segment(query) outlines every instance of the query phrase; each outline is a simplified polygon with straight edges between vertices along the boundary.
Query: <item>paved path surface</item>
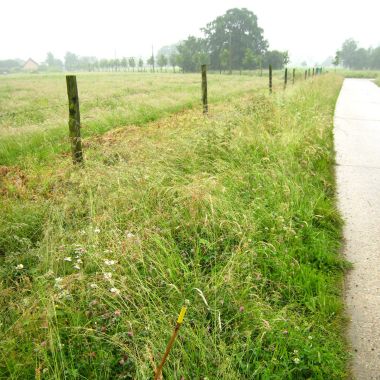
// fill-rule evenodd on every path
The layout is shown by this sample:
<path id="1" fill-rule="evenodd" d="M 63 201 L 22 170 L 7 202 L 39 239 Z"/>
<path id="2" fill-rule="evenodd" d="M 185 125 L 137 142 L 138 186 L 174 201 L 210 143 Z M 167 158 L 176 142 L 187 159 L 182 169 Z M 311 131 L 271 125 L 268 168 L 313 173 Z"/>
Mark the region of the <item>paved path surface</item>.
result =
<path id="1" fill-rule="evenodd" d="M 353 353 L 352 370 L 355 380 L 380 380 L 380 88 L 369 80 L 353 79 L 346 79 L 339 97 L 335 113 L 335 147 L 337 154 L 337 165 L 336 169 L 337 179 L 339 208 L 345 221 L 344 233 L 345 241 L 345 254 L 348 260 L 352 262 L 354 267 L 348 274 L 346 280 L 346 304 L 347 312 L 350 318 L 349 335 Z"/>

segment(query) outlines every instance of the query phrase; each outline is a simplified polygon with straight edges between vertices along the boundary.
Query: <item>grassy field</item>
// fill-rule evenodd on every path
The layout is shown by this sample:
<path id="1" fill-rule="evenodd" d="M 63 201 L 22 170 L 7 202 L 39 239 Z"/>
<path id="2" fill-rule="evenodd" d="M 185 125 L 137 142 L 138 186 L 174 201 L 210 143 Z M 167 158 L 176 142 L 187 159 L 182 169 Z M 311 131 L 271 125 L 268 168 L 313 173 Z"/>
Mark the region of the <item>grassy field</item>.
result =
<path id="1" fill-rule="evenodd" d="M 357 78 L 372 79 L 376 79 L 380 77 L 380 75 L 379 71 L 369 70 L 345 70 L 341 69 L 337 71 L 337 72 L 347 78 Z"/>
<path id="2" fill-rule="evenodd" d="M 143 83 L 136 79 L 135 88 L 141 89 L 135 97 L 142 113 L 146 104 L 142 89 L 150 87 L 158 96 L 149 98 L 148 117 L 125 115 L 122 106 L 104 111 L 93 106 L 84 111 L 93 121 L 85 121 L 85 168 L 73 167 L 69 155 L 54 147 L 47 152 L 48 160 L 36 160 L 33 153 L 42 147 L 23 140 L 20 146 L 28 148 L 26 153 L 2 147 L 1 158 L 10 153 L 12 165 L 1 166 L 0 284 L 0 379 L 149 379 L 164 350 L 181 306 L 186 299 L 190 301 L 187 317 L 164 370 L 164 379 L 345 379 L 347 358 L 342 310 L 341 285 L 345 264 L 339 256 L 341 222 L 335 207 L 332 127 L 334 106 L 343 78 L 329 74 L 299 84 L 270 96 L 259 89 L 267 84 L 237 77 L 225 78 L 223 94 L 211 95 L 213 102 L 208 118 L 203 116 L 199 106 L 199 83 L 196 76 L 152 76 Z M 40 127 L 47 131 L 64 127 L 65 109 L 30 125 L 26 119 L 18 125 L 3 123 L 2 142 L 20 137 L 16 130 L 38 135 Z M 9 97 L 20 96 L 20 106 L 25 97 L 33 98 L 36 78 L 2 79 L 2 106 L 11 104 Z M 62 77 L 51 76 L 41 86 L 50 89 L 49 99 L 59 102 L 64 100 Z M 90 99 L 94 76 L 87 75 L 79 80 L 83 99 Z M 129 122 L 133 125 L 104 132 L 108 129 Z M 180 92 L 182 80 L 186 81 L 187 94 Z M 121 83 L 117 94 L 130 87 Z M 171 90 L 168 95 L 164 89 L 171 80 Z M 100 88 L 106 89 L 105 74 Z M 24 90 L 25 83 L 30 83 L 29 91 Z"/>
<path id="3" fill-rule="evenodd" d="M 190 109 L 199 104 L 200 98 L 200 74 L 170 74 L 130 73 L 118 72 L 116 73 L 81 73 L 77 76 L 81 108 L 83 135 L 87 137 L 96 134 L 101 134 L 115 127 L 130 124 L 139 125 L 185 109 Z M 36 75 L 28 75 L 0 76 L 0 163 L 11 164 L 23 162 L 26 156 L 45 161 L 50 159 L 50 154 L 64 151 L 68 144 L 67 137 L 68 133 L 67 122 L 68 111 L 65 79 L 64 74 Z M 263 77 L 242 75 L 229 75 L 209 74 L 209 99 L 211 103 L 225 101 L 248 92 L 267 90 L 268 80 L 265 72 Z M 282 87 L 281 72 L 275 72 L 274 87 Z"/>

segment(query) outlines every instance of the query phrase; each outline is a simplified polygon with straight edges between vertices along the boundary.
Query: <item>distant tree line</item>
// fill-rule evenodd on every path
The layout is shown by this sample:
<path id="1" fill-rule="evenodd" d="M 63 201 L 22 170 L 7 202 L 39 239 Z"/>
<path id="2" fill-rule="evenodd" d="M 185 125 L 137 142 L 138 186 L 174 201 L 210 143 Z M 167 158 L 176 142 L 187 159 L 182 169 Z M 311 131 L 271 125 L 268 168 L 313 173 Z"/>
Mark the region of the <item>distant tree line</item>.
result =
<path id="1" fill-rule="evenodd" d="M 367 49 L 359 47 L 356 41 L 352 39 L 347 39 L 343 44 L 340 50 L 337 51 L 334 62 L 333 62 L 335 66 L 342 65 L 346 68 L 358 70 L 367 69 L 380 70 L 380 46 L 373 48 L 369 48 Z"/>
<path id="2" fill-rule="evenodd" d="M 223 15 L 210 22 L 202 29 L 203 37 L 199 38 L 192 36 L 173 45 L 162 47 L 158 52 L 157 56 L 151 55 L 145 62 L 142 58 L 128 57 L 109 59 L 99 59 L 93 56 L 80 56 L 72 52 L 67 52 L 63 60 L 58 59 L 49 51 L 45 60 L 39 67 L 39 71 L 127 71 L 145 71 L 148 66 L 152 71 L 165 69 L 171 66 L 174 72 L 178 67 L 184 72 L 198 72 L 201 64 L 207 64 L 211 70 L 232 72 L 232 70 L 249 70 L 266 68 L 271 64 L 274 69 L 281 69 L 289 63 L 288 51 L 268 50 L 268 42 L 264 38 L 263 29 L 258 26 L 257 18 L 254 13 L 245 8 L 235 8 L 229 10 Z M 0 62 L 0 71 L 16 71 L 22 68 L 22 60 L 8 60 Z"/>
<path id="3" fill-rule="evenodd" d="M 145 62 L 142 58 L 128 57 L 119 58 L 111 59 L 100 59 L 100 60 L 95 57 L 81 57 L 71 52 L 67 52 L 65 56 L 64 62 L 64 66 L 66 70 L 71 71 L 83 70 L 94 71 L 127 71 L 125 70 L 138 71 L 142 70 L 145 66 Z"/>
<path id="4" fill-rule="evenodd" d="M 17 71 L 21 69 L 23 61 L 18 59 L 9 59 L 5 60 L 0 60 L 0 73 L 7 72 Z"/>

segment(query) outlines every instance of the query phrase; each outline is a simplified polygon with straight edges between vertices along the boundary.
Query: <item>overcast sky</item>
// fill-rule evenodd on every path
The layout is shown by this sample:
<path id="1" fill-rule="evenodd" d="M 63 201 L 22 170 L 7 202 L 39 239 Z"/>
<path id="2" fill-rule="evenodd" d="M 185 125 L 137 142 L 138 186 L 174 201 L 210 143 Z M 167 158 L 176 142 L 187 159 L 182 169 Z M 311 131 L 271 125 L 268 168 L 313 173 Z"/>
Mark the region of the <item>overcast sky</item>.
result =
<path id="1" fill-rule="evenodd" d="M 27 59 L 29 56 L 38 61 L 44 61 L 47 51 L 52 51 L 57 57 L 62 58 L 67 50 L 82 55 L 92 55 L 101 58 L 109 58 L 127 56 L 149 56 L 152 43 L 156 50 L 161 46 L 177 42 L 191 34 L 200 36 L 200 28 L 230 8 L 245 7 L 257 14 L 259 24 L 264 30 L 264 36 L 269 41 L 270 49 L 288 50 L 294 64 L 305 59 L 310 64 L 322 61 L 335 52 L 346 38 L 352 37 L 365 47 L 380 45 L 380 0 L 362 0 L 357 2 L 348 0 L 277 0 L 193 0 L 189 1 L 173 0 L 64 0 L 2 0 L 0 7 L 0 59 L 11 58 Z"/>

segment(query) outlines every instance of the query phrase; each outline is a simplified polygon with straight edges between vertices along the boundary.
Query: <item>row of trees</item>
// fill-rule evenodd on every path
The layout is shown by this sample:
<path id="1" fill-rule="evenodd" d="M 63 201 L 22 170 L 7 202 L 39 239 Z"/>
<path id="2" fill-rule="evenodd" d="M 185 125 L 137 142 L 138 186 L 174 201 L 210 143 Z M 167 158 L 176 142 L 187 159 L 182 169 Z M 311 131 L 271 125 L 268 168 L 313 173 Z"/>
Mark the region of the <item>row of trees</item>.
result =
<path id="1" fill-rule="evenodd" d="M 247 69 L 248 70 L 266 67 L 271 64 L 274 69 L 280 69 L 289 63 L 289 54 L 285 52 L 274 50 L 269 52 L 268 44 L 263 35 L 263 29 L 258 26 L 257 18 L 255 14 L 245 8 L 228 10 L 224 15 L 218 17 L 201 29 L 204 36 L 200 38 L 190 36 L 185 40 L 173 45 L 162 47 L 155 58 L 153 54 L 145 61 L 141 58 L 104 59 L 98 60 L 94 57 L 80 57 L 70 52 L 66 53 L 64 62 L 58 62 L 50 52 L 45 63 L 50 69 L 64 68 L 67 70 L 101 70 L 114 71 L 132 69 L 142 70 L 147 66 L 155 70 L 158 66 L 161 70 L 170 65 L 175 72 L 177 66 L 184 72 L 197 72 L 201 64 L 207 64 L 211 70 L 227 71 Z"/>
<path id="2" fill-rule="evenodd" d="M 184 72 L 197 72 L 201 64 L 207 64 L 211 70 L 227 71 L 247 69 L 248 70 L 266 67 L 271 64 L 274 69 L 281 69 L 290 62 L 288 53 L 275 50 L 269 52 L 268 44 L 263 35 L 263 29 L 258 26 L 256 15 L 245 8 L 228 10 L 224 15 L 218 17 L 201 29 L 204 36 L 200 38 L 190 36 L 185 40 L 173 45 L 162 47 L 155 58 L 153 54 L 145 61 L 141 58 L 104 59 L 98 60 L 94 57 L 80 57 L 70 52 L 66 53 L 64 62 L 57 61 L 50 52 L 45 62 L 50 69 L 64 68 L 69 71 L 80 70 L 101 70 L 114 71 L 132 69 L 143 70 L 147 65 L 154 71 L 158 66 L 161 70 L 170 65 L 175 72 L 177 66 Z"/>
<path id="3" fill-rule="evenodd" d="M 21 69 L 23 61 L 18 59 L 7 59 L 5 60 L 0 60 L 0 74 L 4 72 L 8 72 L 17 71 Z"/>
<path id="4" fill-rule="evenodd" d="M 149 65 L 148 61 L 145 63 L 142 58 L 126 57 L 119 59 L 98 59 L 95 57 L 79 56 L 71 52 L 66 53 L 63 61 L 55 58 L 53 54 L 49 52 L 45 61 L 43 64 L 48 70 L 55 71 L 65 69 L 69 71 L 76 71 L 80 70 L 87 71 L 107 71 L 136 70 L 142 70 L 145 68 L 145 64 Z"/>
<path id="5" fill-rule="evenodd" d="M 141 71 L 145 70 L 147 66 L 153 69 L 157 66 L 162 70 L 165 67 L 170 63 L 173 67 L 175 71 L 176 61 L 169 61 L 164 54 L 159 54 L 156 60 L 153 55 L 145 61 L 141 58 L 129 57 L 110 59 L 98 59 L 94 57 L 79 56 L 71 52 L 66 53 L 63 61 L 55 58 L 53 54 L 49 52 L 46 59 L 42 65 L 41 69 L 45 68 L 51 71 L 57 71 L 61 70 L 76 71 L 80 70 L 89 71 L 124 71 L 129 70 L 136 71 Z"/>
<path id="6" fill-rule="evenodd" d="M 367 49 L 359 47 L 357 42 L 352 39 L 347 39 L 343 44 L 340 50 L 337 51 L 334 62 L 334 66 L 342 65 L 347 68 L 352 69 L 360 70 L 365 69 L 380 70 L 380 45 L 376 48 L 371 48 Z"/>
<path id="7" fill-rule="evenodd" d="M 173 45 L 167 46 L 160 49 L 156 57 L 152 54 L 145 62 L 142 58 L 101 59 L 99 60 L 95 57 L 82 57 L 67 51 L 63 61 L 56 58 L 50 51 L 45 61 L 39 69 L 55 71 L 64 69 L 70 71 L 85 70 L 93 71 L 104 70 L 108 71 L 129 70 L 144 70 L 148 65 L 154 71 L 158 66 L 161 70 L 165 67 L 172 66 L 174 71 L 179 67 L 185 72 L 197 72 L 201 64 L 207 64 L 211 70 L 227 71 L 247 69 L 248 70 L 266 67 L 271 64 L 274 69 L 281 69 L 289 63 L 289 53 L 275 50 L 268 50 L 269 45 L 263 34 L 263 29 L 258 26 L 257 18 L 254 13 L 245 8 L 235 8 L 229 10 L 223 15 L 210 22 L 202 29 L 203 37 L 199 38 L 190 36 L 185 40 Z"/>

